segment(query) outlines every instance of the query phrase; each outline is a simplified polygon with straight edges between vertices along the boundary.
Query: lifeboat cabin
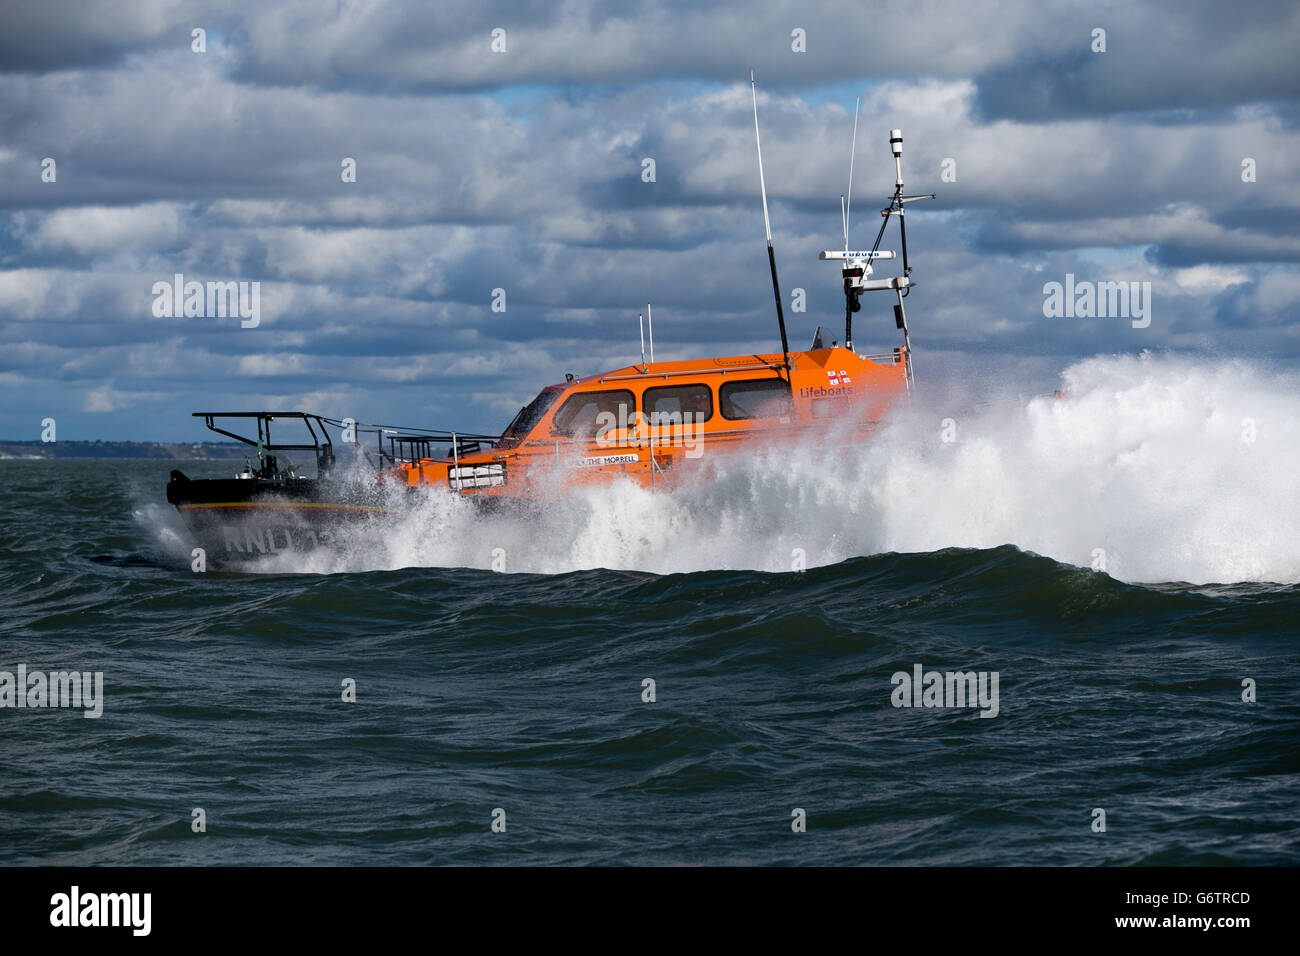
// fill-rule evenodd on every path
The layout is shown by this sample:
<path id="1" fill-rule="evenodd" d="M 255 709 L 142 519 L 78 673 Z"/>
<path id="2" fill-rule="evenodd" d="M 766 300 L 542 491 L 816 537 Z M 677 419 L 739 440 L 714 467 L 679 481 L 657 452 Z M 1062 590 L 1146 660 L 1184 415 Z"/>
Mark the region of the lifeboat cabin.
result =
<path id="1" fill-rule="evenodd" d="M 908 352 L 901 347 L 885 355 L 861 355 L 841 346 L 823 347 L 819 335 L 810 351 L 790 353 L 788 372 L 781 353 L 641 364 L 546 387 L 522 410 L 492 445 L 454 441 L 446 456 L 401 463 L 390 474 L 410 486 L 433 484 L 468 495 L 536 496 L 563 485 L 629 478 L 651 488 L 708 465 L 713 455 L 737 451 L 761 441 L 775 443 L 797 441 L 809 432 L 834 427 L 869 430 L 908 387 Z"/>

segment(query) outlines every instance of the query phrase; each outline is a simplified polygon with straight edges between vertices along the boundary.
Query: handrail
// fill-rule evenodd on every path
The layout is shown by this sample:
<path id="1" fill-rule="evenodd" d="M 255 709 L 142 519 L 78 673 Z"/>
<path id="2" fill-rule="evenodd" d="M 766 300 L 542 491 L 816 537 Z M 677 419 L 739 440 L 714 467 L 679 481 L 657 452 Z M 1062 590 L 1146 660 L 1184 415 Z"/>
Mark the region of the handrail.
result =
<path id="1" fill-rule="evenodd" d="M 638 378 L 666 378 L 674 376 L 708 374 L 718 373 L 724 375 L 728 372 L 767 369 L 782 369 L 786 367 L 778 363 L 766 363 L 760 364 L 719 368 L 708 368 L 688 370 L 661 372 L 647 371 L 630 374 L 601 376 L 597 382 L 601 384 L 607 381 L 614 381 Z"/>
<path id="2" fill-rule="evenodd" d="M 635 379 L 665 378 L 688 375 L 719 374 L 724 375 L 729 372 L 742 371 L 753 371 L 765 369 L 781 370 L 786 367 L 779 363 L 764 363 L 748 365 L 673 371 L 640 371 L 628 374 L 602 376 L 597 380 L 599 385 L 609 381 L 617 381 Z M 857 357 L 867 360 L 895 360 L 894 352 L 861 354 Z"/>

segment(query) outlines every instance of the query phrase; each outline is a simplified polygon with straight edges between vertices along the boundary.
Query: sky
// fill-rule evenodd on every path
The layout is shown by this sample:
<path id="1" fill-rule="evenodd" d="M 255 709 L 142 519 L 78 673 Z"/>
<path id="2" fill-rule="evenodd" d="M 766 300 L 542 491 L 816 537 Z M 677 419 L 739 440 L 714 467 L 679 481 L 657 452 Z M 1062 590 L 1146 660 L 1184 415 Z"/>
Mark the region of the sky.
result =
<path id="1" fill-rule="evenodd" d="M 847 191 L 856 98 L 862 99 L 853 172 L 851 246 L 870 246 L 894 181 L 888 130 L 903 129 L 905 190 L 939 197 L 908 207 L 908 243 L 915 287 L 907 301 L 919 383 L 1018 381 L 1030 391 L 1055 389 L 1062 370 L 1081 357 L 1149 350 L 1300 364 L 1300 5 L 1286 2 L 983 2 L 976 0 L 734 3 L 438 0 L 81 3 L 0 1 L 0 438 L 37 440 L 50 417 L 60 439 L 199 441 L 209 437 L 192 410 L 297 409 L 362 421 L 496 433 L 542 386 L 639 360 L 638 313 L 651 301 L 659 360 L 779 350 L 760 204 L 749 74 L 755 72 L 773 235 L 792 349 L 807 347 L 818 324 L 842 339 L 843 303 L 839 274 L 817 251 L 843 247 L 839 197 Z M 1149 290 L 1149 321 L 1045 314 L 1046 287 L 1073 282 L 1124 282 Z M 258 283 L 258 317 L 159 314 L 175 274 L 187 281 Z M 898 344 L 889 298 L 869 293 L 854 323 L 857 349 L 881 352 Z"/>

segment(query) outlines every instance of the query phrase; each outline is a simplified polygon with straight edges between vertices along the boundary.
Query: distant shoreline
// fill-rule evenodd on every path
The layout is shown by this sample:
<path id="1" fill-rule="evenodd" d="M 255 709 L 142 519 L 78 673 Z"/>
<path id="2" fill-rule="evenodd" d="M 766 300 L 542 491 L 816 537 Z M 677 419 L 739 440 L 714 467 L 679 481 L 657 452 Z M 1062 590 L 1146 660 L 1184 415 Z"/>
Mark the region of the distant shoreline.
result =
<path id="1" fill-rule="evenodd" d="M 255 451 L 253 447 L 233 442 L 201 442 L 185 443 L 118 441 L 59 441 L 53 442 L 0 440 L 0 460 L 65 460 L 72 459 L 95 460 L 113 459 L 128 460 L 238 460 Z"/>

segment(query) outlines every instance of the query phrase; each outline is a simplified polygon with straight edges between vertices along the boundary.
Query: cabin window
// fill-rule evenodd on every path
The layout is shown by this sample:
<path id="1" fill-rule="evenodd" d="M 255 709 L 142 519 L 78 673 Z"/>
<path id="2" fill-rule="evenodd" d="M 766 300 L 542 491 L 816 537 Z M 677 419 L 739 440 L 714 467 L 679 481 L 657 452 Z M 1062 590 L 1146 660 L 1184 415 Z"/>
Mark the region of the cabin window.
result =
<path id="1" fill-rule="evenodd" d="M 735 420 L 781 417 L 790 415 L 790 389 L 785 380 L 780 378 L 726 382 L 719 389 L 721 411 L 724 418 Z"/>
<path id="2" fill-rule="evenodd" d="M 543 391 L 529 404 L 520 411 L 503 433 L 502 438 L 522 438 L 527 435 L 550 408 L 561 393 L 561 388 Z"/>
<path id="3" fill-rule="evenodd" d="M 701 383 L 650 388 L 644 392 L 642 400 L 643 412 L 651 426 L 675 426 L 689 423 L 709 421 L 713 413 L 712 389 Z"/>
<path id="4" fill-rule="evenodd" d="M 598 417 L 603 413 L 613 414 L 614 427 L 627 427 L 632 423 L 635 412 L 635 396 L 630 390 L 610 390 L 594 392 L 580 392 L 571 396 L 555 414 L 552 422 L 554 431 L 567 436 L 582 438 L 595 436 L 610 420 L 606 418 L 598 422 Z"/>

